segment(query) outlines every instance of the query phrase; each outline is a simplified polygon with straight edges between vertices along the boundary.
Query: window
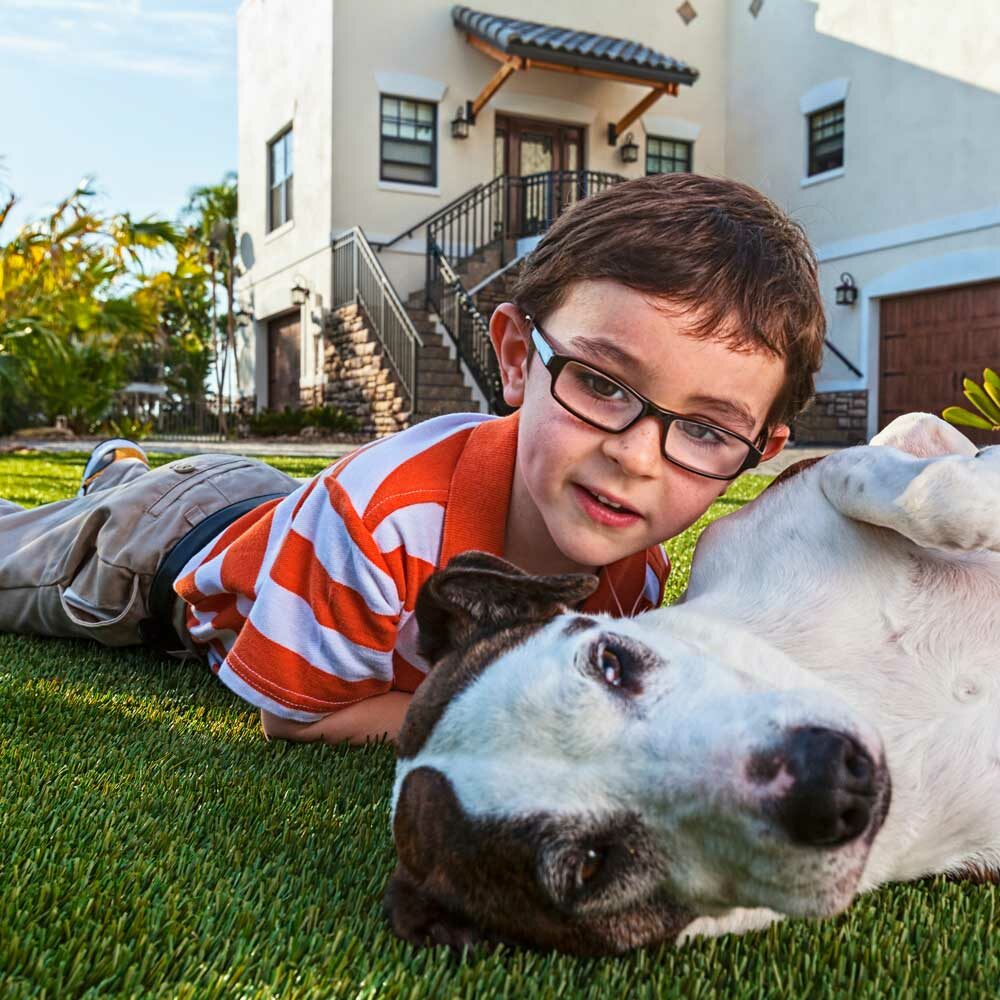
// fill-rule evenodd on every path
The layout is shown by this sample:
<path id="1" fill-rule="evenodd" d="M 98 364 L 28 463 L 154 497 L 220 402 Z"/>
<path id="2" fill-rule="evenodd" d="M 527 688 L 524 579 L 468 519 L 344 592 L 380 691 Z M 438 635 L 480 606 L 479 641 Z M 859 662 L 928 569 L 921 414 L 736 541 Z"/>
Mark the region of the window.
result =
<path id="1" fill-rule="evenodd" d="M 845 104 L 841 102 L 808 115 L 809 140 L 808 153 L 808 177 L 844 166 L 844 138 Z"/>
<path id="2" fill-rule="evenodd" d="M 692 171 L 692 157 L 693 143 L 688 141 L 648 136 L 646 142 L 646 174 L 688 172 Z"/>
<path id="3" fill-rule="evenodd" d="M 381 97 L 381 151 L 380 178 L 384 180 L 431 186 L 436 185 L 436 138 L 437 104 L 387 96 Z"/>
<path id="4" fill-rule="evenodd" d="M 292 129 L 288 128 L 268 145 L 268 188 L 269 192 L 268 211 L 268 231 L 274 230 L 292 219 L 292 196 L 293 174 L 292 147 Z"/>

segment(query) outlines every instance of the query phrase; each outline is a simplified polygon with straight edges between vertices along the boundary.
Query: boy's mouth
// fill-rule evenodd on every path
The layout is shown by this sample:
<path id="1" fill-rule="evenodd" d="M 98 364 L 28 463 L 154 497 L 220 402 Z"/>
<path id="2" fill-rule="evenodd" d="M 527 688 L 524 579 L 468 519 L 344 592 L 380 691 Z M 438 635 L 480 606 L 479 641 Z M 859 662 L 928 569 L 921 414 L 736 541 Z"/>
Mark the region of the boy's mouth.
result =
<path id="1" fill-rule="evenodd" d="M 578 502 L 591 519 L 601 524 L 614 527 L 623 527 L 633 524 L 640 518 L 640 514 L 616 497 L 574 483 L 574 490 Z"/>

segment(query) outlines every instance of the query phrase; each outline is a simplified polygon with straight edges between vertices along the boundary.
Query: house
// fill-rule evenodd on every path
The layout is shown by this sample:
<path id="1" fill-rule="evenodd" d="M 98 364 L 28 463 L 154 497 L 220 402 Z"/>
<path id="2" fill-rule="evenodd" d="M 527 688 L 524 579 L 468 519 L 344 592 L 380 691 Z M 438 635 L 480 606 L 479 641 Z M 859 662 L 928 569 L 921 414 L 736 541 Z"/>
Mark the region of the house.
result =
<path id="1" fill-rule="evenodd" d="M 829 323 L 828 348 L 815 403 L 794 429 L 799 441 L 850 442 L 868 437 L 899 412 L 961 403 L 961 379 L 1000 361 L 1000 23 L 972 0 L 889 0 L 667 0 L 612 4 L 565 0 L 491 0 L 487 11 L 436 0 L 243 0 L 238 15 L 239 180 L 243 307 L 251 316 L 257 405 L 274 407 L 328 401 L 356 414 L 378 434 L 448 409 L 497 408 L 496 375 L 484 335 L 492 303 L 501 301 L 523 255 L 562 208 L 604 186 L 651 171 L 692 170 L 744 180 L 765 192 L 802 223 L 816 248 Z"/>

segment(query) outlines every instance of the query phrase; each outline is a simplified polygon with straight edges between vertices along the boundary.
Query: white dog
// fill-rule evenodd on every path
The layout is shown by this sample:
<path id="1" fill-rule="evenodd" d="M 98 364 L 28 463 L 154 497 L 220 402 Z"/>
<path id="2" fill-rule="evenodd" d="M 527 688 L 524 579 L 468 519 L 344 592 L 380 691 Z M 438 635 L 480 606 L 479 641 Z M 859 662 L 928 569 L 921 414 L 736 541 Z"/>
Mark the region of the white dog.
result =
<path id="1" fill-rule="evenodd" d="M 385 898 L 394 931 L 412 942 L 462 946 L 485 938 L 585 954 L 614 953 L 654 942 L 761 927 L 782 915 L 823 917 L 842 911 L 856 895 L 883 883 L 943 872 L 995 881 L 1000 855 L 1000 447 L 979 451 L 955 429 L 934 417 L 916 414 L 898 419 L 868 446 L 844 450 L 774 484 L 753 503 L 712 525 L 701 536 L 684 602 L 629 620 L 568 612 L 594 588 L 592 576 L 530 578 L 495 557 L 467 553 L 430 579 L 417 604 L 424 650 L 435 666 L 415 697 L 402 732 L 394 795 L 394 831 L 399 861 Z"/>

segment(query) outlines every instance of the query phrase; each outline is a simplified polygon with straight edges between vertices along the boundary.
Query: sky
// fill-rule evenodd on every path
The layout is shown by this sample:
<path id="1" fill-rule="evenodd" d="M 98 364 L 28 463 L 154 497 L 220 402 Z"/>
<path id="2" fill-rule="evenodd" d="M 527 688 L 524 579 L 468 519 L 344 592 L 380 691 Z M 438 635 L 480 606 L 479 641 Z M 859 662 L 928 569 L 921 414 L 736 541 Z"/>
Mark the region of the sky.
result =
<path id="1" fill-rule="evenodd" d="M 68 195 L 85 175 L 95 178 L 99 207 L 106 211 L 176 218 L 192 187 L 217 182 L 237 165 L 235 14 L 240 0 L 0 0 L 0 76 L 5 100 L 0 129 L 0 192 L 12 190 L 20 200 L 2 233 L 6 236 Z"/>

